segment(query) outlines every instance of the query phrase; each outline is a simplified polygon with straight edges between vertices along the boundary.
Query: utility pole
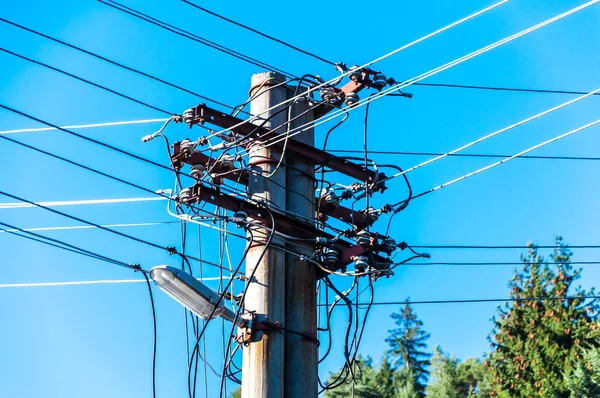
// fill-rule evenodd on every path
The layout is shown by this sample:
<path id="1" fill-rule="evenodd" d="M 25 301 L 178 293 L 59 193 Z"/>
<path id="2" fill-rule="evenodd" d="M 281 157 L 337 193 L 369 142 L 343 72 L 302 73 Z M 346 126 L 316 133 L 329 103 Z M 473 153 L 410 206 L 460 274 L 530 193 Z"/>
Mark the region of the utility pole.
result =
<path id="1" fill-rule="evenodd" d="M 340 88 L 325 87 L 320 91 L 321 103 L 310 110 L 306 100 L 283 103 L 292 97 L 293 88 L 283 84 L 285 77 L 277 73 L 267 72 L 253 75 L 251 83 L 251 114 L 260 116 L 251 124 L 202 103 L 185 111 L 182 120 L 190 126 L 208 123 L 230 131 L 233 135 L 220 137 L 229 143 L 231 139 L 246 141 L 249 168 L 236 168 L 233 161 L 222 156 L 213 158 L 195 148 L 208 142 L 202 137 L 195 142 L 187 139 L 174 143 L 171 163 L 179 170 L 186 164 L 190 165 L 199 177 L 193 186 L 181 191 L 180 200 L 185 204 L 205 202 L 238 213 L 237 222 L 246 225 L 251 243 L 246 255 L 246 289 L 243 316 L 250 321 L 238 334 L 237 341 L 243 346 L 242 398 L 316 398 L 318 394 L 318 364 L 316 282 L 328 274 L 352 266 L 356 270 L 376 272 L 378 276 L 389 275 L 390 255 L 398 246 L 392 238 L 366 230 L 388 208 L 356 210 L 343 206 L 334 191 L 315 196 L 315 167 L 320 166 L 345 175 L 356 181 L 343 194 L 347 199 L 353 197 L 353 188 L 369 187 L 369 194 L 386 191 L 384 174 L 314 147 L 314 130 L 304 127 L 302 133 L 285 140 L 275 139 L 293 128 L 308 125 L 331 110 L 343 106 L 350 107 L 358 101 L 357 93 L 367 87 L 383 87 L 387 83 L 379 72 L 364 69 L 353 71 L 347 84 Z M 342 236 L 335 236 L 317 226 L 317 222 L 333 218 L 352 225 Z M 224 178 L 246 186 L 250 200 L 222 189 Z M 318 214 L 314 214 L 316 201 L 321 203 Z M 276 231 L 282 235 L 273 235 L 268 248 L 269 238 Z M 205 170 L 211 170 L 206 180 Z"/>
<path id="2" fill-rule="evenodd" d="M 246 255 L 246 275 L 249 279 L 253 272 L 253 279 L 248 281 L 245 302 L 245 309 L 256 313 L 256 323 L 266 320 L 273 322 L 283 322 L 285 314 L 285 288 L 286 256 L 284 252 L 268 248 L 261 259 L 270 232 L 264 229 L 258 229 L 253 233 L 254 243 Z M 253 335 L 252 340 L 243 350 L 242 398 L 284 398 L 284 334 L 273 332 L 256 331 Z M 260 139 L 255 139 L 249 150 L 249 161 L 255 173 L 249 174 L 248 191 L 254 200 L 286 209 L 286 168 L 282 164 L 274 175 L 267 178 L 276 168 L 283 153 L 273 146 L 262 149 Z M 250 97 L 264 92 L 251 102 L 251 113 L 262 115 L 253 123 L 262 124 L 264 118 L 273 117 L 263 125 L 270 128 L 284 126 L 275 132 L 281 133 L 285 130 L 286 112 L 275 113 L 281 108 L 276 108 L 263 114 L 264 111 L 286 100 L 286 86 L 271 87 L 286 80 L 279 74 L 269 72 L 252 75 Z M 271 243 L 283 245 L 281 238 L 273 236 Z"/>
<path id="3" fill-rule="evenodd" d="M 286 254 L 285 293 L 285 320 L 284 327 L 289 330 L 296 331 L 312 338 L 285 332 L 285 378 L 284 385 L 285 398 L 295 398 L 318 397 L 318 359 L 316 307 L 316 268 L 313 263 L 300 259 L 297 255 Z M 315 219 L 314 186 L 314 165 L 301 156 L 291 153 L 285 157 L 287 168 L 287 210 L 311 220 Z M 292 119 L 301 114 L 306 113 L 290 123 L 290 129 L 307 124 L 314 120 L 313 111 L 307 112 L 309 105 L 305 102 L 293 104 L 291 108 Z M 314 132 L 312 128 L 291 138 L 314 147 Z M 314 250 L 314 243 L 303 243 L 301 246 L 294 245 L 291 249 L 310 258 Z M 288 93 L 289 98 L 294 93 Z"/>

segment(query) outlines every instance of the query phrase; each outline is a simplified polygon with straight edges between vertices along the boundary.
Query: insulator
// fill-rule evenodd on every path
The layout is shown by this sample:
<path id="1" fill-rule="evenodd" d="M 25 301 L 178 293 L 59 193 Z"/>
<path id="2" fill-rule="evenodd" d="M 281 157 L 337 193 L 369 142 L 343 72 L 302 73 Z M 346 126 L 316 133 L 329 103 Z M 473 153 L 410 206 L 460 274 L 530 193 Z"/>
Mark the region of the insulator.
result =
<path id="1" fill-rule="evenodd" d="M 392 253 L 398 246 L 396 241 L 392 238 L 388 237 L 382 242 L 380 246 L 380 250 L 388 254 L 388 255 Z"/>
<path id="2" fill-rule="evenodd" d="M 325 254 L 324 263 L 327 265 L 332 266 L 338 263 L 339 261 L 339 252 L 336 250 L 332 248 L 327 248 L 325 251 L 324 256 Z"/>
<path id="3" fill-rule="evenodd" d="M 365 256 L 357 256 L 353 258 L 354 262 L 354 266 L 356 271 L 359 272 L 363 272 L 369 267 L 368 258 Z"/>
<path id="4" fill-rule="evenodd" d="M 180 200 L 184 203 L 186 203 L 192 200 L 192 192 L 191 188 L 185 188 L 180 191 L 179 196 Z"/>
<path id="5" fill-rule="evenodd" d="M 378 73 L 373 76 L 371 86 L 376 89 L 380 90 L 386 86 L 387 84 L 386 76 L 380 73 Z"/>
<path id="6" fill-rule="evenodd" d="M 205 168 L 204 166 L 200 164 L 197 164 L 192 166 L 190 174 L 192 177 L 198 180 L 200 180 L 205 174 Z"/>
<path id="7" fill-rule="evenodd" d="M 335 192 L 331 191 L 322 196 L 322 198 L 325 202 L 326 203 L 332 205 L 336 207 L 340 205 L 339 197 Z"/>
<path id="8" fill-rule="evenodd" d="M 359 66 L 356 65 L 350 68 L 351 71 L 348 75 L 349 79 L 355 81 L 361 80 L 362 78 L 362 70 L 357 67 Z"/>
<path id="9" fill-rule="evenodd" d="M 337 93 L 335 89 L 333 87 L 325 86 L 320 89 L 319 92 L 322 99 L 322 100 L 327 102 L 332 100 L 336 98 L 337 97 Z"/>
<path id="10" fill-rule="evenodd" d="M 328 239 L 324 237 L 316 237 L 315 240 L 316 244 L 323 245 L 327 244 L 328 243 Z"/>
<path id="11" fill-rule="evenodd" d="M 363 210 L 363 213 L 367 216 L 368 220 L 373 222 L 378 220 L 380 213 L 381 213 L 380 210 L 372 208 L 373 207 L 368 207 L 367 209 Z"/>
<path id="12" fill-rule="evenodd" d="M 184 156 L 189 157 L 194 151 L 195 153 L 195 148 L 196 144 L 188 139 L 185 139 L 180 142 L 180 151 Z"/>
<path id="13" fill-rule="evenodd" d="M 193 108 L 189 108 L 183 112 L 183 121 L 187 124 L 191 126 L 193 123 L 195 115 L 195 109 Z"/>
<path id="14" fill-rule="evenodd" d="M 246 212 L 242 211 L 238 211 L 234 213 L 234 219 L 233 221 L 236 225 L 239 228 L 243 227 L 248 217 L 248 215 Z"/>
<path id="15" fill-rule="evenodd" d="M 345 102 L 346 106 L 351 107 L 357 104 L 360 98 L 359 98 L 358 94 L 354 93 L 350 93 L 346 94 Z"/>
<path id="16" fill-rule="evenodd" d="M 356 240 L 357 244 L 364 247 L 365 246 L 369 246 L 371 243 L 371 234 L 368 232 L 364 230 L 358 232 L 356 236 Z"/>
<path id="17" fill-rule="evenodd" d="M 228 154 L 226 154 L 221 157 L 220 161 L 220 168 L 223 169 L 230 170 L 234 168 L 234 157 Z"/>

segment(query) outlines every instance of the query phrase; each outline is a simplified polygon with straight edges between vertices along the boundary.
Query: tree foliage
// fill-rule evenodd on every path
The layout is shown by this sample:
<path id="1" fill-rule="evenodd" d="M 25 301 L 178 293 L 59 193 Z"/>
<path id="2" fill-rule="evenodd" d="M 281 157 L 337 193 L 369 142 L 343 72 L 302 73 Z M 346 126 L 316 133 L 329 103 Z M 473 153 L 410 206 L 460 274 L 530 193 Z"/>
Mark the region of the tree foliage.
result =
<path id="1" fill-rule="evenodd" d="M 565 377 L 573 373 L 582 359 L 581 348 L 596 346 L 600 332 L 598 325 L 598 300 L 573 299 L 565 300 L 553 300 L 530 300 L 516 301 L 499 309 L 499 317 L 494 319 L 494 328 L 490 340 L 493 350 L 486 361 L 491 376 L 492 396 L 511 398 L 539 396 L 547 397 L 566 398 L 570 397 L 569 378 Z M 552 262 L 559 265 L 548 265 L 531 244 L 528 254 L 522 257 L 523 268 L 516 271 L 509 283 L 510 297 L 514 299 L 563 297 L 569 294 L 576 296 L 594 295 L 594 291 L 587 292 L 580 287 L 575 287 L 574 283 L 580 276 L 580 270 L 574 269 L 570 262 L 572 254 L 564 244 L 562 238 L 557 237 L 557 246 L 551 258 Z"/>
<path id="2" fill-rule="evenodd" d="M 422 397 L 429 374 L 428 368 L 430 364 L 430 360 L 431 354 L 425 351 L 427 344 L 426 342 L 430 336 L 423 328 L 423 322 L 419 319 L 410 305 L 406 304 L 399 313 L 393 313 L 391 316 L 394 320 L 398 328 L 389 330 L 390 335 L 386 340 L 390 346 L 389 355 L 395 365 L 399 368 L 407 368 L 405 380 L 413 382 L 415 391 Z"/>

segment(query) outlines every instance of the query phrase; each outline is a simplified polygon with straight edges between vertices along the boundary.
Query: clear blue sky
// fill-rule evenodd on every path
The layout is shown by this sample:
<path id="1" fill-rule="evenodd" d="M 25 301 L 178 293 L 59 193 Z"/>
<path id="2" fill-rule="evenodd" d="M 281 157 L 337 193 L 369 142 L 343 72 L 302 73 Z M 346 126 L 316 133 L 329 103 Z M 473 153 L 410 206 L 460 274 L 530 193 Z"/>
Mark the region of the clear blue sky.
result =
<path id="1" fill-rule="evenodd" d="M 145 284 L 0 289 L 0 397 L 148 397 L 151 393 L 151 311 Z M 600 162 L 517 160 L 415 201 L 397 217 L 391 231 L 394 237 L 412 244 L 500 244 L 551 243 L 558 232 L 571 244 L 597 244 Z M 2 6 L 1 16 L 230 104 L 244 102 L 252 74 L 262 70 L 144 23 L 94 1 L 10 2 Z M 307 0 L 300 6 L 289 1 L 270 5 L 239 1 L 204 3 L 209 8 L 336 61 L 361 64 L 492 3 L 484 1 L 385 2 L 369 8 L 358 2 L 322 2 Z M 369 144 L 370 150 L 446 151 L 567 100 L 569 96 L 411 87 L 414 99 L 392 98 L 377 101 L 371 108 Z M 537 88 L 588 90 L 597 88 L 600 5 L 591 8 L 432 78 L 431 82 Z M 57 124 L 79 124 L 163 117 L 160 113 L 0 52 L 0 102 Z M 398 80 L 407 79 L 582 3 L 570 0 L 550 1 L 515 0 L 488 14 L 375 65 Z M 0 189 L 37 201 L 140 197 L 149 195 L 2 141 Z M 176 113 L 200 102 L 197 98 L 134 75 L 5 24 L 0 24 L 0 46 L 53 65 Z M 376 282 L 376 301 L 506 297 L 511 266 L 478 267 L 408 266 L 399 269 L 393 278 Z M 126 4 L 298 75 L 310 72 L 331 79 L 336 73 L 331 67 L 202 13 L 178 1 L 124 0 Z M 0 235 L 1 283 L 15 283 L 140 278 L 127 270 L 4 234 Z M 423 305 L 415 308 L 431 335 L 430 342 L 461 358 L 484 354 L 495 304 L 458 305 Z M 173 175 L 58 132 L 19 134 L 11 136 L 153 189 L 170 188 Z M 156 289 L 158 328 L 157 396 L 181 397 L 187 395 L 183 308 Z M 511 154 L 598 118 L 596 97 L 474 147 L 473 152 Z M 147 268 L 160 264 L 178 265 L 178 260 L 162 252 L 97 230 L 48 232 L 50 236 Z M 69 207 L 61 210 L 103 224 L 170 220 L 163 202 L 143 203 Z M 167 165 L 168 160 L 161 142 L 143 144 L 139 138 L 154 131 L 155 125 L 84 130 L 87 135 Z M 444 160 L 409 175 L 417 193 L 492 162 L 488 159 L 457 158 Z M 379 359 L 386 347 L 384 339 L 393 324 L 389 315 L 396 307 L 374 307 L 367 324 L 361 352 Z M 77 225 L 68 220 L 38 209 L 0 210 L 0 220 L 23 228 Z M 588 130 L 537 152 L 549 155 L 598 156 L 598 128 Z M 434 250 L 431 261 L 518 261 L 520 250 Z M 362 149 L 362 110 L 357 110 L 332 138 L 330 148 Z M 165 245 L 180 245 L 177 225 L 131 228 L 122 231 Z M 320 371 L 323 376 L 342 365 L 342 337 L 346 314 L 342 310 L 333 317 L 338 339 Z M 208 359 L 218 367 L 222 364 L 220 322 L 208 328 Z M 1 111 L 0 130 L 40 126 L 27 119 Z M 202 245 L 206 259 L 217 260 L 215 232 L 202 229 Z M 379 206 L 406 194 L 401 180 L 373 200 Z M 377 161 L 408 167 L 423 159 L 415 156 L 373 156 Z M 180 125 L 167 128 L 172 142 L 198 133 Z M 583 270 L 583 286 L 593 286 L 600 274 L 593 265 Z M 578 250 L 573 260 L 598 261 L 597 252 Z M 217 378 L 209 374 L 209 396 L 217 396 Z M 195 228 L 191 228 L 189 250 L 197 252 Z M 326 126 L 317 129 L 317 143 L 322 142 Z M 232 241 L 235 262 L 242 244 Z M 215 269 L 205 268 L 205 276 L 215 276 Z"/>

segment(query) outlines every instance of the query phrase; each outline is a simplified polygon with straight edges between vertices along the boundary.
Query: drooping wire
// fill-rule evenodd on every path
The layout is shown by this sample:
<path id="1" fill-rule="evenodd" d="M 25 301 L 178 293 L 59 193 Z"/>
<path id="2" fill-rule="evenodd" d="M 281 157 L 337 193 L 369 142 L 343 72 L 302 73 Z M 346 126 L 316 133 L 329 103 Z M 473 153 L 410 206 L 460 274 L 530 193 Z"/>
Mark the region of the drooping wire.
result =
<path id="1" fill-rule="evenodd" d="M 156 314 L 154 302 L 153 294 L 150 282 L 148 277 L 146 273 L 142 273 L 144 277 L 147 284 L 151 305 L 153 324 L 153 343 L 152 366 L 152 397 L 156 398 L 156 364 L 157 342 L 157 329 Z"/>

